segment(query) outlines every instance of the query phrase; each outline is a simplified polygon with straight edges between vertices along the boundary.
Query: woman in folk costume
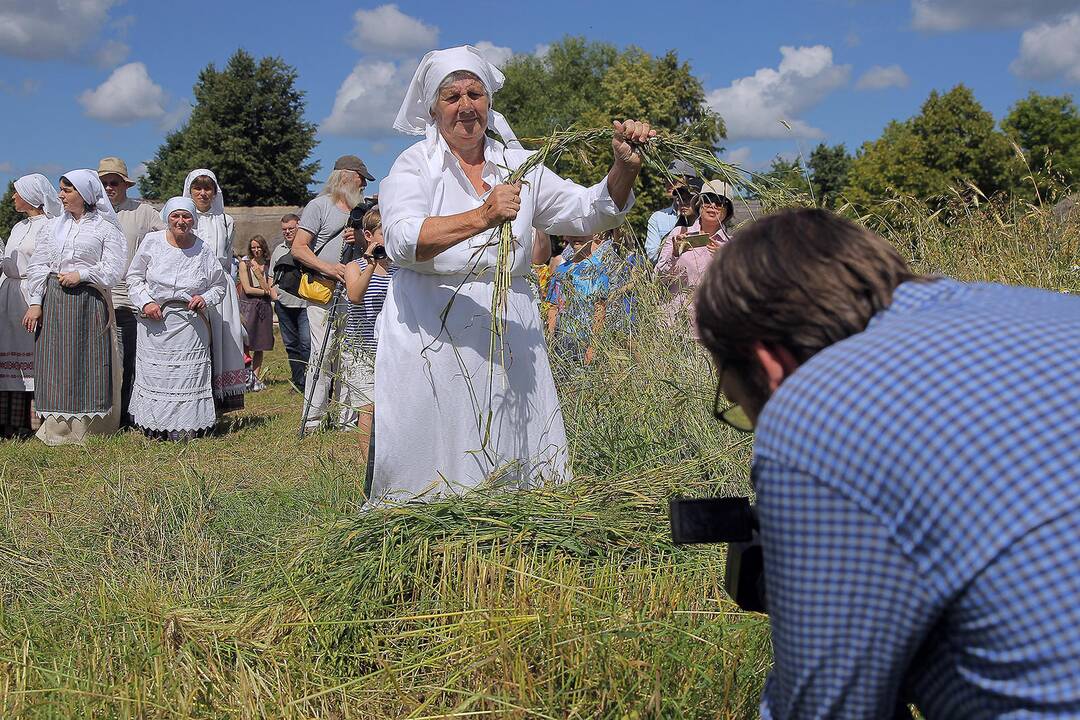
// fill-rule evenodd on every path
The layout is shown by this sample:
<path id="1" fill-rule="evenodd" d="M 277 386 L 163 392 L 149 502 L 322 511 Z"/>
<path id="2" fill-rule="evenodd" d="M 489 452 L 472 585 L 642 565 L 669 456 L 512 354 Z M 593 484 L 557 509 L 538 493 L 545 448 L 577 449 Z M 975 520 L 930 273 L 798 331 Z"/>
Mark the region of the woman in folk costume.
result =
<path id="1" fill-rule="evenodd" d="M 213 365 L 213 388 L 215 400 L 221 413 L 241 409 L 245 406 L 243 395 L 247 387 L 247 372 L 244 361 L 243 327 L 238 296 L 234 284 L 230 282 L 222 302 L 208 308 L 212 329 Z M 229 276 L 231 272 L 235 226 L 233 218 L 225 213 L 223 195 L 215 174 L 209 169 L 195 169 L 185 179 L 183 197 L 191 199 L 197 207 L 196 225 L 193 232 L 205 243 L 218 259 L 224 273 Z"/>
<path id="2" fill-rule="evenodd" d="M 0 438 L 28 434 L 36 425 L 31 409 L 34 388 L 33 361 L 35 349 L 34 336 L 27 332 L 22 322 L 29 306 L 27 290 L 24 281 L 34 249 L 49 227 L 49 219 L 58 217 L 63 210 L 55 189 L 45 175 L 34 174 L 21 177 L 14 182 L 13 202 L 16 211 L 28 216 L 13 227 L 0 258 Z"/>
<path id="3" fill-rule="evenodd" d="M 161 213 L 167 229 L 146 234 L 135 255 L 126 276 L 132 303 L 140 309 L 135 377 L 130 408 L 135 424 L 149 436 L 159 439 L 184 440 L 202 435 L 213 428 L 216 418 L 213 392 L 210 327 L 204 313 L 223 299 L 229 283 L 218 259 L 206 243 L 192 232 L 197 211 L 193 201 L 175 196 L 167 202 Z"/>
<path id="4" fill-rule="evenodd" d="M 386 251 L 401 268 L 392 282 L 377 326 L 376 389 L 376 453 L 372 492 L 373 499 L 397 499 L 465 490 L 491 479 L 519 488 L 568 476 L 568 452 L 564 424 L 548 361 L 535 296 L 527 279 L 532 252 L 533 228 L 560 235 L 590 235 L 619 225 L 632 204 L 632 188 L 642 163 L 635 146 L 654 134 L 644 122 L 614 123 L 615 161 L 606 179 L 591 187 L 579 186 L 539 166 L 518 186 L 506 184 L 510 173 L 528 158 L 503 117 L 491 109 L 491 97 L 503 84 L 503 75 L 472 46 L 429 52 L 418 66 L 393 127 L 425 138 L 404 151 L 379 187 Z M 492 291 L 498 229 L 504 220 L 512 220 L 515 245 L 510 258 L 512 280 L 505 309 L 506 328 L 489 385 Z M 498 131 L 502 141 L 486 137 L 488 128 Z"/>
<path id="5" fill-rule="evenodd" d="M 22 322 L 28 332 L 37 333 L 34 362 L 35 410 L 42 420 L 36 436 L 48 445 L 83 443 L 88 435 L 115 433 L 119 423 L 122 365 L 118 354 L 110 289 L 123 275 L 127 261 L 127 246 L 118 219 L 95 171 L 87 169 L 72 170 L 60 178 L 60 198 L 65 212 L 51 223 L 35 248 L 25 275 L 29 307 Z"/>

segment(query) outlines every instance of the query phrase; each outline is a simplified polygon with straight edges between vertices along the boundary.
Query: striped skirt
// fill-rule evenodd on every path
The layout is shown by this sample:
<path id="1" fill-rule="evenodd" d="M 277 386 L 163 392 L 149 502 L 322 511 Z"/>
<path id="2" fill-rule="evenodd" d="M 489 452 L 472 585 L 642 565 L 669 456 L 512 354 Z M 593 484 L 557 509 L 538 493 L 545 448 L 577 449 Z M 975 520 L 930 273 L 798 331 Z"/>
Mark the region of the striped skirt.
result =
<path id="1" fill-rule="evenodd" d="M 36 412 L 46 420 L 63 421 L 89 421 L 114 415 L 118 402 L 119 387 L 114 376 L 116 361 L 115 335 L 111 307 L 107 299 L 97 288 L 84 283 L 72 288 L 62 287 L 56 275 L 50 275 L 47 284 L 39 333 L 36 340 L 34 363 Z M 77 432 L 73 441 L 80 441 L 82 433 Z"/>

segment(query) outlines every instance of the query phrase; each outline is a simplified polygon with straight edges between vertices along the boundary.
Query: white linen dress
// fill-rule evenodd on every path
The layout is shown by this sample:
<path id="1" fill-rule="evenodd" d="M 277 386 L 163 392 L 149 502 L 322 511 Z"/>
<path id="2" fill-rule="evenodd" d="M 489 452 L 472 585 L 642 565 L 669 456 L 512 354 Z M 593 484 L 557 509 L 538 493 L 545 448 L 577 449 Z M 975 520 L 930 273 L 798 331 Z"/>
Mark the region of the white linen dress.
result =
<path id="1" fill-rule="evenodd" d="M 211 377 L 212 373 L 210 326 L 198 313 L 168 302 L 177 301 L 187 304 L 195 295 L 202 295 L 208 309 L 221 303 L 229 284 L 218 260 L 201 239 L 188 249 L 177 248 L 168 242 L 165 230 L 146 234 L 133 258 L 126 277 L 130 300 L 140 309 L 152 301 L 162 306 L 162 321 L 139 316 L 135 380 L 133 385 L 130 411 L 137 425 L 148 430 L 167 432 L 197 431 L 214 427 L 216 416 Z"/>
<path id="2" fill-rule="evenodd" d="M 212 306 L 208 303 L 213 333 L 214 377 L 214 394 L 220 399 L 231 398 L 242 406 L 242 397 L 247 385 L 247 372 L 244 361 L 244 333 L 238 298 L 234 283 L 229 281 L 221 302 Z M 207 213 L 198 212 L 194 232 L 207 246 L 217 259 L 226 277 L 230 277 L 233 254 L 233 238 L 235 227 L 232 217 L 224 213 L 216 213 L 212 211 Z"/>
<path id="3" fill-rule="evenodd" d="M 28 308 L 28 292 L 23 283 L 35 246 L 48 228 L 49 219 L 44 214 L 23 219 L 13 227 L 0 260 L 0 392 L 25 392 L 34 390 L 33 364 L 35 336 L 25 330 L 21 322 Z"/>
<path id="4" fill-rule="evenodd" d="M 478 249 L 495 239 L 498 230 L 481 233 L 422 263 L 415 259 L 420 227 L 429 216 L 447 216 L 475 209 L 483 203 L 440 134 L 433 132 L 402 153 L 379 189 L 387 254 L 401 267 L 392 282 L 377 324 L 375 450 L 372 500 L 379 501 L 460 492 L 497 478 L 500 485 L 522 488 L 568 476 L 568 449 L 563 419 L 548 360 L 536 297 L 528 280 L 534 227 L 553 234 L 588 235 L 618 226 L 633 203 L 633 197 L 621 211 L 608 194 L 606 180 L 586 189 L 540 167 L 528 174 L 521 195 L 521 209 L 513 225 L 515 237 L 521 239 L 512 259 L 512 281 L 506 307 L 505 363 L 497 359 L 489 398 L 488 366 L 493 278 L 497 248 Z M 509 149 L 490 139 L 486 140 L 483 178 L 490 187 L 506 182 L 510 172 L 528 158 L 529 151 Z"/>

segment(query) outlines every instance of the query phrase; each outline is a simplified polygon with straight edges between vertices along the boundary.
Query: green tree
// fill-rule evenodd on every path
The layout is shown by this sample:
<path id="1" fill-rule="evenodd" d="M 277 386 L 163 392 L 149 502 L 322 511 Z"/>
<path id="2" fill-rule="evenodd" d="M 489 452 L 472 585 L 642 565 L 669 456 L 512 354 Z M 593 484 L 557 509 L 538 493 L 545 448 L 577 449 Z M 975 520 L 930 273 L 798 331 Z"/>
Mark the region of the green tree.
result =
<path id="1" fill-rule="evenodd" d="M 318 169 L 318 162 L 305 162 L 316 145 L 314 124 L 303 121 L 304 92 L 295 88 L 297 72 L 279 58 L 267 57 L 258 61 L 241 48 L 231 57 L 221 72 L 212 63 L 201 71 L 194 89 L 195 103 L 190 117 L 185 126 L 167 136 L 139 183 L 143 197 L 162 199 L 181 194 L 186 174 L 195 168 L 206 167 L 215 171 L 229 204 L 246 205 L 299 205 L 311 198 L 308 189 Z"/>
<path id="2" fill-rule="evenodd" d="M 790 193 L 808 198 L 811 196 L 811 186 L 807 170 L 804 166 L 800 156 L 790 161 L 777 154 L 772 161 L 769 170 L 759 174 L 755 179 L 756 184 L 762 188 L 784 188 Z M 751 194 L 757 196 L 756 192 Z"/>
<path id="3" fill-rule="evenodd" d="M 1067 185 L 1080 181 L 1080 113 L 1070 95 L 1046 96 L 1031 92 L 1027 97 L 1015 103 L 1002 123 L 1003 130 L 1022 150 L 1041 194 L 1054 185 L 1054 176 L 1059 176 Z"/>
<path id="4" fill-rule="evenodd" d="M 6 241 L 10 236 L 13 226 L 26 217 L 15 211 L 13 201 L 14 185 L 14 181 L 9 181 L 7 189 L 0 201 L 0 239 Z"/>
<path id="5" fill-rule="evenodd" d="M 609 44 L 568 37 L 554 44 L 544 58 L 514 56 L 503 69 L 507 82 L 495 98 L 496 107 L 503 112 L 521 138 L 541 138 L 560 128 L 609 126 L 614 119 L 646 119 L 661 131 L 671 132 L 692 129 L 694 139 L 714 151 L 719 151 L 718 141 L 726 135 L 722 120 L 707 110 L 704 89 L 686 62 L 680 62 L 674 50 L 658 57 L 633 47 L 620 51 Z M 566 154 L 551 167 L 555 171 L 580 183 L 596 183 L 612 162 L 610 144 L 583 152 Z M 637 201 L 630 215 L 630 223 L 642 235 L 650 212 L 670 204 L 662 176 L 645 170 L 636 189 Z"/>
<path id="6" fill-rule="evenodd" d="M 808 164 L 811 171 L 815 196 L 820 205 L 831 207 L 846 185 L 848 175 L 853 159 L 843 143 L 832 147 L 820 143 L 811 153 Z"/>
<path id="7" fill-rule="evenodd" d="M 890 122 L 880 138 L 862 146 L 850 168 L 846 196 L 857 204 L 870 205 L 886 198 L 890 190 L 912 195 L 936 205 L 951 190 L 964 191 L 969 182 L 987 196 L 1014 188 L 1018 175 L 1013 153 L 1006 135 L 995 129 L 993 116 L 981 106 L 967 87 L 959 85 L 947 93 L 931 92 L 918 115 L 904 122 Z"/>

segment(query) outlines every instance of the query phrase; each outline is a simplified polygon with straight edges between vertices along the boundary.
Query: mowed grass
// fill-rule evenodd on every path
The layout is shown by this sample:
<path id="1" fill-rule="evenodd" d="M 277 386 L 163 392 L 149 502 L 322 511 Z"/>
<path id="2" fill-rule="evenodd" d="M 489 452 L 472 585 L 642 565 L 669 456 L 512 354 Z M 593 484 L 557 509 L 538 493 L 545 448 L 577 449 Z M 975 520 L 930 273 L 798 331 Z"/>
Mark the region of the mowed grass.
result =
<path id="1" fill-rule="evenodd" d="M 153 443 L 133 433 L 93 440 L 82 448 L 47 448 L 34 440 L 0 443 L 0 717 L 9 718 L 502 718 L 753 718 L 770 659 L 767 618 L 738 612 L 722 591 L 723 548 L 672 546 L 667 527 L 667 499 L 673 495 L 748 494 L 749 442 L 717 425 L 710 414 L 715 379 L 701 350 L 683 333 L 657 325 L 655 286 L 642 285 L 639 328 L 632 337 L 605 337 L 588 369 L 555 363 L 577 479 L 564 485 L 514 495 L 487 490 L 422 506 L 362 512 L 364 471 L 354 432 L 322 433 L 298 441 L 300 398 L 289 390 L 281 345 L 269 358 L 270 390 L 248 396 L 248 409 L 225 420 L 216 436 L 184 444 Z M 948 219 L 913 216 L 889 235 L 920 271 L 1080 292 L 1080 245 L 1076 223 L 1056 223 L 1048 211 L 981 207 Z M 412 436 L 379 442 L 427 443 L 424 428 Z"/>
<path id="2" fill-rule="evenodd" d="M 769 658 L 766 620 L 737 613 L 722 591 L 722 548 L 674 548 L 667 534 L 666 501 L 673 493 L 747 492 L 749 445 L 716 428 L 708 414 L 712 380 L 705 360 L 686 339 L 664 334 L 620 344 L 587 371 L 560 369 L 578 479 L 567 485 L 518 494 L 484 492 L 418 507 L 362 513 L 364 470 L 354 432 L 320 433 L 298 441 L 300 397 L 289 389 L 281 343 L 268 359 L 270 390 L 249 396 L 246 410 L 223 421 L 216 436 L 184 444 L 152 442 L 135 433 L 91 440 L 85 447 L 48 448 L 35 441 L 5 442 L 0 456 L 0 716 L 36 718 L 99 717 L 257 718 L 538 717 L 752 717 Z M 426 442 L 420 428 L 416 436 L 393 441 Z"/>

